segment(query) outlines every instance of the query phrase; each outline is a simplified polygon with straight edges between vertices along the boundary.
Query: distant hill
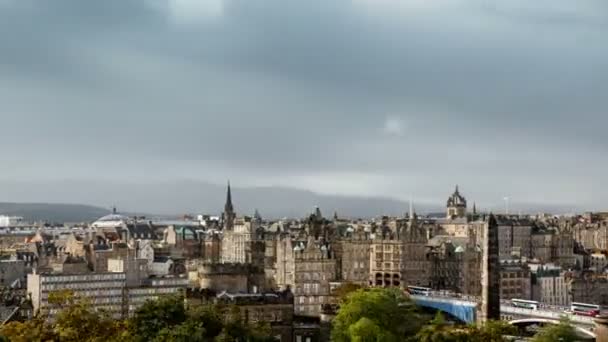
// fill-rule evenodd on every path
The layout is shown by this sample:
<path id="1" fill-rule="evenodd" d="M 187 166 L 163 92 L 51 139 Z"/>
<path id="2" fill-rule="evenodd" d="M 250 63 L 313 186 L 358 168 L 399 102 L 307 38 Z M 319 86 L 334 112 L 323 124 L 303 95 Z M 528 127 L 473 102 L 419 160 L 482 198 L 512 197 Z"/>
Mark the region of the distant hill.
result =
<path id="1" fill-rule="evenodd" d="M 29 220 L 67 221 L 71 222 L 90 221 L 109 213 L 112 205 L 116 205 L 119 212 L 142 213 L 147 217 L 164 216 L 179 216 L 185 214 L 220 214 L 223 209 L 226 193 L 226 186 L 197 181 L 133 182 L 69 180 L 63 181 L 0 181 L 0 200 L 13 203 L 0 203 L 0 214 L 7 214 L 23 216 Z M 382 215 L 402 215 L 408 211 L 409 203 L 398 199 L 391 198 L 389 193 L 366 197 L 321 194 L 306 190 L 278 186 L 260 187 L 239 187 L 235 185 L 232 189 L 234 206 L 238 215 L 252 215 L 257 208 L 263 217 L 269 219 L 286 217 L 301 218 L 312 212 L 314 206 L 319 206 L 324 216 L 331 217 L 335 210 L 342 218 L 375 217 Z M 521 202 L 511 206 L 511 211 L 516 214 L 519 210 L 529 213 L 547 212 L 558 213 L 570 213 L 577 209 L 573 206 L 563 206 Z M 415 201 L 414 206 L 418 214 L 436 213 L 443 217 L 445 200 L 441 198 L 431 202 Z M 504 212 L 504 204 L 484 204 L 477 201 L 478 210 L 498 212 Z M 79 203 L 88 205 L 54 204 L 56 203 Z"/>
<path id="2" fill-rule="evenodd" d="M 87 222 L 92 221 L 109 213 L 108 209 L 88 205 L 72 204 L 31 203 L 4 203 L 0 202 L 0 215 L 19 216 L 23 217 L 27 222 L 44 221 L 61 223 L 64 222 Z"/>
<path id="3" fill-rule="evenodd" d="M 226 196 L 226 186 L 196 181 L 183 181 L 138 183 L 103 181 L 66 181 L 41 182 L 0 181 L 0 186 L 3 190 L 0 196 L 0 200 L 23 203 L 33 202 L 54 203 L 79 203 L 92 205 L 97 207 L 81 206 L 66 207 L 64 212 L 79 215 L 66 215 L 70 218 L 91 219 L 107 214 L 110 207 L 115 204 L 120 212 L 151 213 L 155 215 L 176 216 L 187 214 L 220 214 L 223 209 Z M 238 215 L 252 215 L 257 208 L 264 218 L 303 217 L 312 211 L 314 206 L 319 206 L 326 217 L 331 217 L 336 210 L 340 217 L 371 217 L 384 214 L 393 215 L 401 215 L 408 210 L 408 203 L 388 197 L 361 197 L 318 194 L 311 191 L 284 187 L 243 187 L 233 186 L 233 201 Z M 39 211 L 26 215 L 21 207 L 19 212 L 24 216 L 40 218 L 45 214 L 42 209 L 47 209 L 46 214 L 50 215 L 53 210 L 61 210 L 62 206 L 45 208 L 41 206 Z M 419 213 L 441 210 L 438 206 L 416 203 L 416 208 Z M 54 218 L 67 216 L 54 214 Z M 5 208 L 0 207 L 0 215 Z"/>

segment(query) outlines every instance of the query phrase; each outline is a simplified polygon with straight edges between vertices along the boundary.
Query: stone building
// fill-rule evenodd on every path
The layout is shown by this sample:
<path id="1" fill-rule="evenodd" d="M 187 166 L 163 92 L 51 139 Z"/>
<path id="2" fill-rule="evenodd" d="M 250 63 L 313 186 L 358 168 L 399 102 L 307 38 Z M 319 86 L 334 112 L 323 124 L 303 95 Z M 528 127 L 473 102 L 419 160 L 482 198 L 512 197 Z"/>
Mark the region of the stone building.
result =
<path id="1" fill-rule="evenodd" d="M 376 235 L 375 239 L 371 242 L 369 258 L 370 258 L 369 264 L 370 268 L 369 275 L 369 284 L 372 286 L 382 286 L 380 287 L 394 286 L 399 287 L 408 285 L 402 283 L 402 258 L 401 254 L 403 249 L 403 244 L 396 236 L 384 235 Z"/>
<path id="2" fill-rule="evenodd" d="M 430 263 L 427 256 L 427 247 L 428 238 L 427 233 L 418 223 L 416 213 L 410 212 L 410 219 L 406 222 L 402 221 L 400 226 L 400 241 L 402 242 L 401 251 L 401 277 L 403 286 L 411 285 L 420 286 L 429 286 L 429 279 Z"/>
<path id="3" fill-rule="evenodd" d="M 576 222 L 572 227 L 572 235 L 577 242 L 587 250 L 607 251 L 608 249 L 607 245 L 608 239 L 608 221 L 604 220 L 593 220 L 589 221 Z"/>
<path id="4" fill-rule="evenodd" d="M 200 258 L 203 253 L 203 242 L 201 237 L 195 226 L 189 225 L 170 225 L 164 230 L 163 237 L 163 243 L 168 249 L 169 255 L 175 258 Z"/>
<path id="5" fill-rule="evenodd" d="M 262 323 L 269 324 L 271 328 L 271 332 L 277 341 L 286 342 L 291 342 L 295 339 L 293 337 L 294 295 L 288 290 L 279 292 L 257 293 L 246 294 L 222 292 L 216 296 L 215 303 L 221 305 L 233 305 L 237 307 L 243 321 L 252 324 Z"/>
<path id="6" fill-rule="evenodd" d="M 532 239 L 533 223 L 526 219 L 522 219 L 515 217 L 497 215 L 495 218 L 497 222 L 498 240 L 499 245 L 498 247 L 500 259 L 509 259 L 513 257 L 517 258 L 521 257 L 532 258 Z M 471 223 L 471 234 L 475 237 L 476 243 L 480 245 L 484 238 L 483 233 L 487 224 L 487 220 L 482 219 Z"/>
<path id="7" fill-rule="evenodd" d="M 472 246 L 468 244 L 468 238 L 461 238 L 446 236 L 445 237 L 437 236 L 429 241 L 428 252 L 430 263 L 430 287 L 439 290 L 448 290 L 468 295 L 479 296 L 481 293 L 481 250 L 476 246 Z"/>
<path id="8" fill-rule="evenodd" d="M 500 263 L 500 298 L 504 300 L 514 299 L 512 298 L 530 300 L 532 297 L 532 282 L 530 269 L 524 261 L 517 259 L 503 259 Z"/>
<path id="9" fill-rule="evenodd" d="M 215 231 L 209 231 L 203 236 L 202 245 L 202 259 L 207 262 L 214 263 L 220 262 L 221 258 L 221 238 L 219 234 Z"/>
<path id="10" fill-rule="evenodd" d="M 369 257 L 369 286 L 391 286 L 404 287 L 409 285 L 428 286 L 430 274 L 430 263 L 427 256 L 427 231 L 419 225 L 415 214 L 411 211 L 409 219 L 402 219 L 395 221 L 395 228 L 388 225 L 385 219 L 372 236 Z"/>
<path id="11" fill-rule="evenodd" d="M 544 230 L 544 231 L 535 232 L 535 233 L 531 235 L 531 244 L 532 258 L 536 260 L 540 263 L 548 263 L 552 262 L 553 258 L 554 240 L 554 234 L 552 231 L 548 231 Z"/>
<path id="12" fill-rule="evenodd" d="M 265 251 L 266 243 L 263 238 L 264 232 L 261 223 L 261 218 L 257 217 L 248 217 L 248 216 L 237 218 L 233 206 L 230 185 L 228 185 L 224 216 L 224 226 L 223 235 L 221 243 L 221 262 L 228 263 L 245 263 L 254 265 L 263 268 L 265 263 Z"/>
<path id="13" fill-rule="evenodd" d="M 371 243 L 372 241 L 369 237 L 370 234 L 365 232 L 362 226 L 348 232 L 346 237 L 340 241 L 342 246 L 341 260 L 341 279 L 346 282 L 357 284 L 363 286 L 367 286 L 369 282 L 370 268 L 370 261 Z"/>
<path id="14" fill-rule="evenodd" d="M 294 247 L 294 276 L 295 284 L 294 289 L 295 305 L 295 314 L 303 316 L 312 316 L 316 317 L 320 316 L 322 312 L 321 307 L 326 304 L 335 304 L 336 298 L 331 293 L 330 282 L 334 281 L 338 277 L 337 266 L 338 262 L 334 256 L 330 245 L 320 240 L 314 240 L 311 235 L 306 244 L 300 243 Z"/>
<path id="15" fill-rule="evenodd" d="M 583 272 L 576 274 L 570 274 L 568 279 L 571 293 L 571 301 L 574 302 L 596 304 L 604 306 L 608 305 L 608 279 L 603 275 L 599 276 L 594 274 L 591 272 Z"/>
<path id="16" fill-rule="evenodd" d="M 248 264 L 210 263 L 198 263 L 194 262 L 188 266 L 189 279 L 192 286 L 219 292 L 225 291 L 233 293 L 246 293 L 264 291 L 265 279 L 263 269 L 257 268 L 252 265 Z"/>
<path id="17" fill-rule="evenodd" d="M 297 246 L 298 250 L 301 247 L 297 241 L 294 242 L 288 233 L 281 233 L 276 236 L 276 259 L 274 269 L 274 280 L 275 286 L 279 289 L 284 290 L 290 287 L 295 287 L 295 254 L 294 250 Z"/>
<path id="18" fill-rule="evenodd" d="M 531 235 L 530 246 L 531 244 L 531 257 L 541 263 L 554 263 L 563 267 L 564 268 L 573 268 L 576 264 L 576 257 L 574 253 L 575 242 L 571 233 L 567 231 L 560 231 L 556 228 L 549 229 L 544 229 L 536 231 Z"/>

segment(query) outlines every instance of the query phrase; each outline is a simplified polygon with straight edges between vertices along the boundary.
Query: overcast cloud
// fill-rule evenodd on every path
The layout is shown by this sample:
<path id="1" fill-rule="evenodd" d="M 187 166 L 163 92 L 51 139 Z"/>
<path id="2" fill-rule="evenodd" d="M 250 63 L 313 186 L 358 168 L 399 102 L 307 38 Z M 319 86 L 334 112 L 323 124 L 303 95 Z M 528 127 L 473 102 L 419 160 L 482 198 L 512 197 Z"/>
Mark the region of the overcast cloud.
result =
<path id="1" fill-rule="evenodd" d="M 69 1 L 0 0 L 0 116 L 2 120 L 0 178 L 8 181 L 105 180 L 148 182 L 187 179 L 223 184 L 228 177 L 239 186 L 289 186 L 331 194 L 392 197 L 442 203 L 457 182 L 475 201 L 491 206 L 507 195 L 515 201 L 531 203 L 574 204 L 590 208 L 606 208 L 608 152 L 608 3 L 603 0 L 433 0 L 137 0 Z M 0 200 L 10 201 L 14 194 L 1 192 Z"/>

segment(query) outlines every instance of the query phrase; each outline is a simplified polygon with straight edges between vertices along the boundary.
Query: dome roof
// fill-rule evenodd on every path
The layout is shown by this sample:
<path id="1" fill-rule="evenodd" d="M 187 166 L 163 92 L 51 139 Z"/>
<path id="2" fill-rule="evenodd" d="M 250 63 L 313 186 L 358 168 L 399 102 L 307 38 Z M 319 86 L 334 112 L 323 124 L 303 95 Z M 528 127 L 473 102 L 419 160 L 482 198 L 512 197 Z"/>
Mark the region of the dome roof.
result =
<path id="1" fill-rule="evenodd" d="M 114 214 L 114 213 L 102 217 L 97 220 L 96 222 L 110 222 L 123 221 L 127 221 L 128 219 L 128 217 L 120 214 Z"/>

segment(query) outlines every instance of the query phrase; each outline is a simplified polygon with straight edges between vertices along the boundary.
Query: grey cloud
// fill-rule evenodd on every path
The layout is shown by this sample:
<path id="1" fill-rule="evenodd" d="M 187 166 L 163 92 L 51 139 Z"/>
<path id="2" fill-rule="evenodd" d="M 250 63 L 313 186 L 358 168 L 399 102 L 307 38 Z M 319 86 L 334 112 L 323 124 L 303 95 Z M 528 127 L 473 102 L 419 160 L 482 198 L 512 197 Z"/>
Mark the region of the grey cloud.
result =
<path id="1" fill-rule="evenodd" d="M 216 179 L 226 174 L 282 184 L 281 179 L 299 179 L 313 174 L 340 175 L 356 171 L 392 180 L 376 187 L 381 194 L 404 198 L 410 191 L 436 198 L 457 182 L 466 183 L 484 199 L 508 190 L 539 201 L 538 192 L 569 201 L 572 195 L 564 184 L 579 184 L 578 200 L 592 206 L 608 199 L 592 190 L 604 181 L 593 170 L 608 166 L 596 157 L 608 147 L 603 128 L 608 122 L 605 110 L 608 106 L 608 50 L 603 32 L 608 28 L 608 13 L 604 2 L 526 1 L 444 1 L 445 5 L 409 12 L 385 8 L 387 2 L 380 1 L 367 11 L 352 1 L 224 0 L 223 15 L 177 26 L 163 1 L 28 1 L 5 4 L 0 13 L 0 100 L 4 107 L 3 122 L 16 128 L 0 137 L 6 158 L 35 166 L 35 160 L 49 160 L 75 167 L 51 167 L 44 177 L 95 178 L 110 174 L 117 178 L 140 176 L 140 167 L 124 167 L 124 173 L 78 166 L 109 158 L 117 165 L 133 159 L 141 160 L 141 168 L 158 168 L 141 176 L 173 177 L 160 171 L 164 162 L 189 164 L 187 174 Z M 386 136 L 381 131 L 387 117 L 398 116 L 408 123 L 400 136 Z M 8 179 L 19 176 L 7 167 L 1 170 Z M 38 178 L 31 169 L 27 177 Z"/>

